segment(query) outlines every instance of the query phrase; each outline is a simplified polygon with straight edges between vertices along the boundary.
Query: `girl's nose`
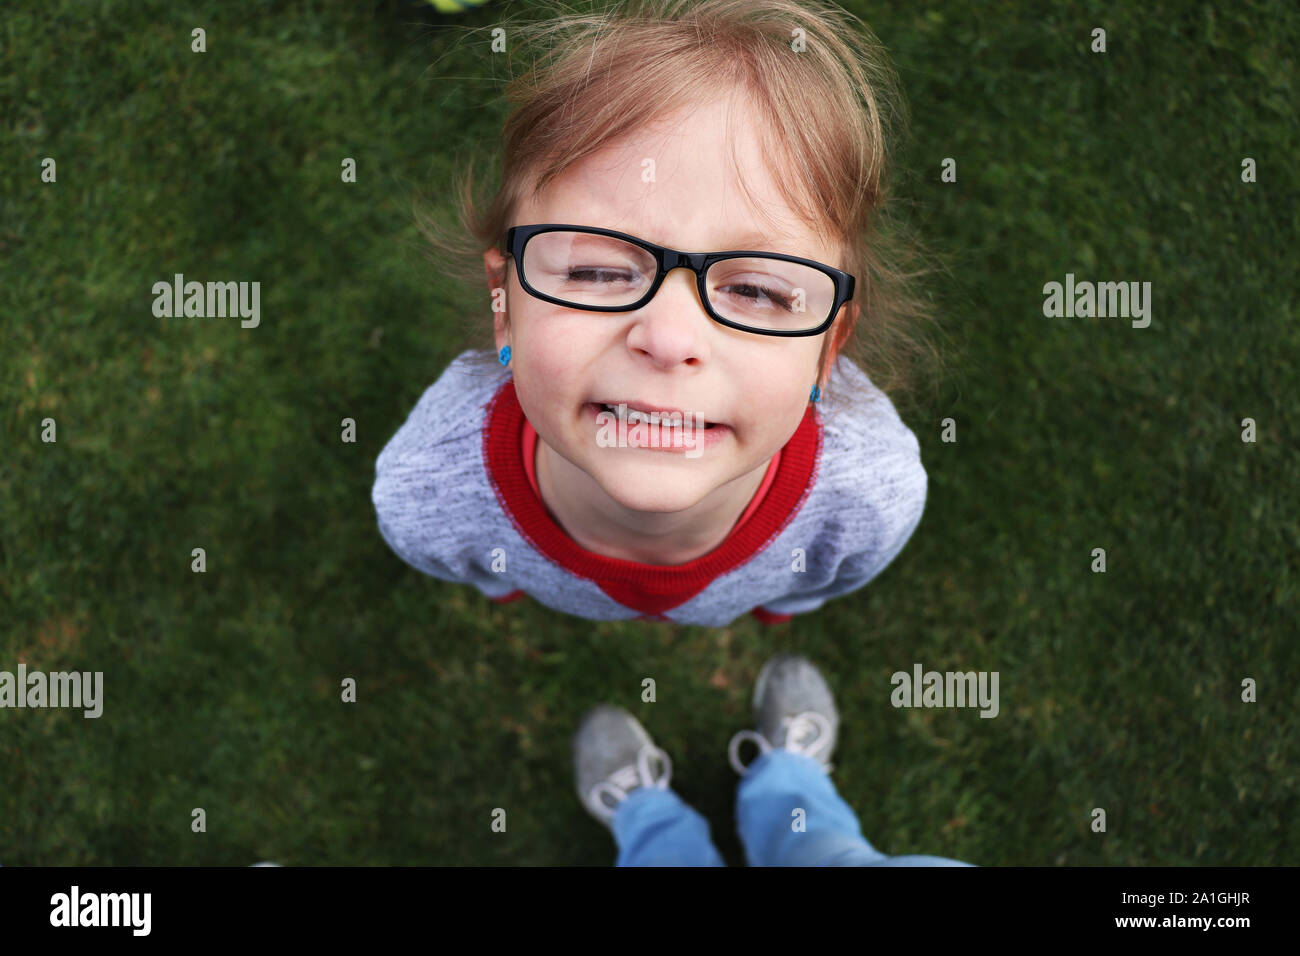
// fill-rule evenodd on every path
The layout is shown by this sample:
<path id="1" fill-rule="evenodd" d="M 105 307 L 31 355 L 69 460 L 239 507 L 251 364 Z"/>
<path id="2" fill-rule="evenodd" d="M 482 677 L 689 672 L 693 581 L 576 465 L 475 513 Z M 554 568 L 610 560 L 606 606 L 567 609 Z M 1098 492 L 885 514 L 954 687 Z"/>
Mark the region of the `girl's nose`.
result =
<path id="1" fill-rule="evenodd" d="M 696 364 L 708 356 L 708 336 L 713 324 L 700 299 L 695 276 L 689 269 L 681 268 L 668 273 L 653 299 L 638 312 L 638 320 L 629 333 L 629 346 L 644 354 L 663 368 L 672 368 L 682 364 Z"/>

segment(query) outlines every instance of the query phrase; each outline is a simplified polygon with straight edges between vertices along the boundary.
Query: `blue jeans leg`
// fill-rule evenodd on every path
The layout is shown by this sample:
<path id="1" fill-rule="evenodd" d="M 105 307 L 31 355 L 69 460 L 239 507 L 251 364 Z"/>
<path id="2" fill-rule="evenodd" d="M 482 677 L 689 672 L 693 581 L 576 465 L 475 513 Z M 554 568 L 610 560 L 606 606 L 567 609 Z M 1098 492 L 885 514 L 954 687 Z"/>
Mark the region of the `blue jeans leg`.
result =
<path id="1" fill-rule="evenodd" d="M 709 822 L 671 790 L 637 787 L 617 807 L 612 823 L 612 831 L 619 850 L 616 866 L 726 866 L 724 861 L 712 843 Z"/>
<path id="2" fill-rule="evenodd" d="M 968 866 L 972 864 L 936 856 L 916 855 L 890 857 L 880 853 L 863 837 L 856 815 L 836 791 L 828 775 L 814 758 L 775 748 L 755 759 L 738 786 L 736 810 L 737 827 L 750 866 Z M 802 830 L 794 828 L 795 820 L 802 819 Z M 793 812 L 802 808 L 802 818 Z"/>

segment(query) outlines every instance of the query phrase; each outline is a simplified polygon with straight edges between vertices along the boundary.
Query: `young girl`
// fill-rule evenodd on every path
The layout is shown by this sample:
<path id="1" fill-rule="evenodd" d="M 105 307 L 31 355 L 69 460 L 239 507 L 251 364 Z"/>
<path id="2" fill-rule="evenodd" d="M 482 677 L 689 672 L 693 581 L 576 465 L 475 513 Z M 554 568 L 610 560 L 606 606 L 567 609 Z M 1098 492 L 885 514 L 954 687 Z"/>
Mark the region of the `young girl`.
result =
<path id="1" fill-rule="evenodd" d="M 514 107 L 503 128 L 503 181 L 483 216 L 466 188 L 460 236 L 428 225 L 442 262 L 472 255 L 492 297 L 495 349 L 467 349 L 429 388 L 378 458 L 373 497 L 382 536 L 402 559 L 435 578 L 472 584 L 496 602 L 530 596 L 553 609 L 592 619 L 641 619 L 720 627 L 749 612 L 766 623 L 786 620 L 867 584 L 899 553 L 921 518 L 927 488 L 918 443 L 882 390 L 848 356 L 889 375 L 912 352 L 908 328 L 925 310 L 904 290 L 880 230 L 891 78 L 882 50 L 862 24 L 837 8 L 787 0 L 652 1 L 599 16 L 573 14 L 504 33 L 512 53 L 525 48 L 529 68 L 507 90 Z"/>

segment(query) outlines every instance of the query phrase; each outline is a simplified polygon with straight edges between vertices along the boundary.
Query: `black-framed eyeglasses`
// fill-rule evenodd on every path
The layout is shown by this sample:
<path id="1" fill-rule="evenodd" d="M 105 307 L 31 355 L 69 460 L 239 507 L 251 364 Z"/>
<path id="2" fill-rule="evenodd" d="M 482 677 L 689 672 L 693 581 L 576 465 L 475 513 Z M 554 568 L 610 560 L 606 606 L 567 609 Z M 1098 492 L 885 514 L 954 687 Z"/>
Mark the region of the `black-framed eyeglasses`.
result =
<path id="1" fill-rule="evenodd" d="M 532 296 L 562 306 L 597 312 L 624 312 L 639 309 L 652 299 L 670 270 L 681 267 L 695 271 L 700 299 L 711 318 L 725 326 L 757 334 L 779 336 L 812 336 L 828 330 L 843 303 L 852 298 L 856 277 L 814 260 L 770 252 L 746 251 L 691 253 L 670 249 L 615 230 L 554 223 L 512 226 L 507 230 L 504 253 L 514 260 L 521 285 Z"/>

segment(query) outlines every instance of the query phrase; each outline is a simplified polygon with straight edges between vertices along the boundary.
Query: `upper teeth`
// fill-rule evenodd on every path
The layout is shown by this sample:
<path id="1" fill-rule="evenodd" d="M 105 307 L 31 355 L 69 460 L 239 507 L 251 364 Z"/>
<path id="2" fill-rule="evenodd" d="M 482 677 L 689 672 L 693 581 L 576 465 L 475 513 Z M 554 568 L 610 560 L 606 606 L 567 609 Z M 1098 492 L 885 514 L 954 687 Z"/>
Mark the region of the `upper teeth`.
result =
<path id="1" fill-rule="evenodd" d="M 625 405 L 614 406 L 606 404 L 603 408 L 614 413 L 624 420 L 630 422 L 650 422 L 650 413 L 644 412 L 636 409 L 630 408 Z M 662 415 L 660 419 L 662 423 Z"/>
<path id="2" fill-rule="evenodd" d="M 623 420 L 632 423 L 642 422 L 652 424 L 651 413 L 630 408 L 625 405 L 615 406 L 607 404 L 602 406 L 617 415 Z M 662 427 L 674 427 L 671 413 L 660 412 L 655 414 L 658 422 Z M 678 420 L 685 421 L 689 420 L 691 416 L 684 414 L 678 414 Z"/>

